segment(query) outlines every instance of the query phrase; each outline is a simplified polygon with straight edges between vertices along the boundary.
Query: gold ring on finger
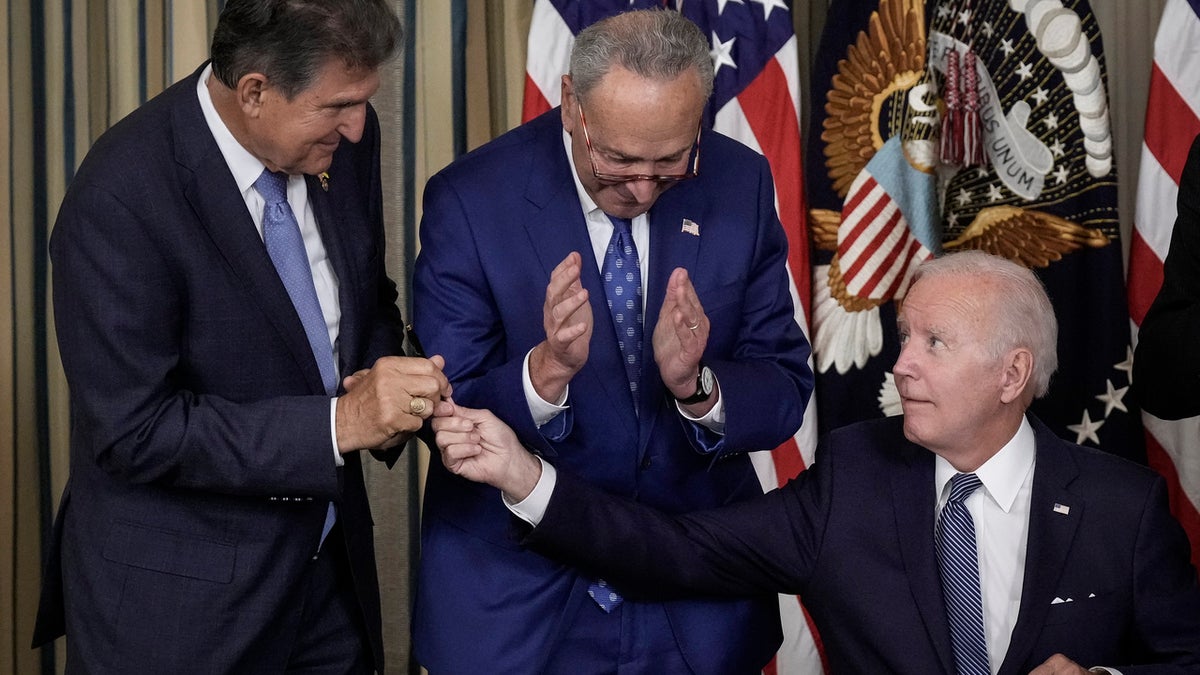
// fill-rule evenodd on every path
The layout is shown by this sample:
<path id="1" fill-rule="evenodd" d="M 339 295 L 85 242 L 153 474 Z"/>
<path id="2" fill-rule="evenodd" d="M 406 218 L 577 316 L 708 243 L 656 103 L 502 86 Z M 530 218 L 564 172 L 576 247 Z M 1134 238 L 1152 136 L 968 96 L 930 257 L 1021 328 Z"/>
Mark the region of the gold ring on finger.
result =
<path id="1" fill-rule="evenodd" d="M 410 400 L 410 409 L 411 413 L 418 416 L 422 414 L 426 411 L 427 405 L 424 398 L 415 397 Z"/>

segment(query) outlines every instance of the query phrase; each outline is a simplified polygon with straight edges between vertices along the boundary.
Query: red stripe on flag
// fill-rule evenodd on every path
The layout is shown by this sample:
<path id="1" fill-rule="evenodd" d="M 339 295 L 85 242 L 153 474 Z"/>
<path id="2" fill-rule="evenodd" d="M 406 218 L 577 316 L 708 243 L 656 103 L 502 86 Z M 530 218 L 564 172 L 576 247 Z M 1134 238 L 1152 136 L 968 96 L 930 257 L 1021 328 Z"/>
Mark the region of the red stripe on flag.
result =
<path id="1" fill-rule="evenodd" d="M 551 109 L 551 107 L 549 103 L 542 93 L 540 89 L 530 76 L 526 73 L 524 91 L 522 115 L 522 122 L 526 122 Z"/>
<path id="2" fill-rule="evenodd" d="M 884 227 L 877 233 L 871 255 L 887 246 L 885 254 L 878 264 L 868 283 L 864 284 L 858 296 L 863 297 L 879 298 L 877 291 L 879 285 L 884 282 L 886 277 L 897 272 L 896 261 L 903 252 L 906 241 L 911 238 L 908 229 L 903 222 L 903 215 L 897 207 L 893 212 Z M 901 234 L 888 247 L 888 241 L 896 231 Z"/>
<path id="3" fill-rule="evenodd" d="M 770 59 L 756 78 L 738 96 L 738 101 L 770 165 L 778 202 L 778 213 L 789 242 L 788 259 L 793 275 L 793 282 L 808 314 L 811 292 L 809 253 L 800 152 L 800 133 L 797 113 L 789 96 L 786 76 L 777 59 Z"/>
<path id="4" fill-rule="evenodd" d="M 895 297 L 909 276 L 909 271 L 914 267 L 914 259 L 921 250 L 922 244 L 910 232 L 906 238 L 908 242 L 908 247 L 905 253 L 901 268 L 902 272 L 896 276 L 883 297 L 888 298 Z"/>
<path id="5" fill-rule="evenodd" d="M 1136 226 L 1131 233 L 1128 282 L 1127 289 L 1130 317 L 1136 325 L 1140 326 L 1163 282 L 1163 266 L 1162 262 L 1144 240 Z"/>
<path id="6" fill-rule="evenodd" d="M 773 451 L 772 457 L 776 471 L 776 481 L 778 487 L 782 487 L 792 478 L 797 476 L 806 469 L 806 465 L 794 438 L 786 441 Z"/>
<path id="7" fill-rule="evenodd" d="M 1178 185 L 1191 143 L 1184 141 L 1200 135 L 1200 120 L 1172 83 L 1155 63 L 1152 70 L 1145 126 L 1145 143 L 1165 171 Z"/>
<path id="8" fill-rule="evenodd" d="M 1200 513 L 1181 488 L 1180 479 L 1171 458 L 1151 433 L 1145 433 L 1148 464 L 1165 478 L 1168 487 L 1169 499 L 1172 512 L 1179 521 L 1190 538 L 1192 551 L 1191 560 L 1196 569 L 1200 569 Z"/>

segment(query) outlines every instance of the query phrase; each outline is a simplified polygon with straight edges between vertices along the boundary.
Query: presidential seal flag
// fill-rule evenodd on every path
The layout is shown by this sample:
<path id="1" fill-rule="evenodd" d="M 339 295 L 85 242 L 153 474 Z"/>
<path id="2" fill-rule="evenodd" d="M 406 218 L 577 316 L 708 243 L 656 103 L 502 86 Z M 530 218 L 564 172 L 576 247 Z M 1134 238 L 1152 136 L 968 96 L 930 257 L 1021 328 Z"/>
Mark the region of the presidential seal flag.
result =
<path id="1" fill-rule="evenodd" d="M 560 103 L 560 76 L 567 71 L 573 36 L 594 21 L 628 9 L 665 8 L 679 11 L 696 23 L 710 39 L 714 73 L 714 91 L 704 118 L 706 125 L 757 150 L 768 159 L 775 185 L 777 212 L 789 240 L 788 263 L 797 322 L 808 336 L 809 276 L 810 264 L 805 202 L 801 184 L 800 87 L 798 60 L 790 3 L 783 0 L 535 0 L 530 30 L 523 119 L 528 120 Z M 797 597 L 780 596 L 784 643 L 774 661 L 766 669 L 767 673 L 818 675 L 823 672 L 818 643 Z M 813 460 L 817 431 L 815 393 L 801 427 L 791 441 L 770 453 L 755 453 L 752 460 L 765 490 L 778 487 L 803 470 Z M 683 223 L 684 231 L 699 236 L 698 225 Z"/>
<path id="2" fill-rule="evenodd" d="M 1200 0 L 1167 0 L 1155 42 L 1137 194 L 1134 230 L 1130 247 L 1129 276 L 1129 304 L 1135 337 L 1164 280 L 1163 263 L 1170 248 L 1176 217 L 1181 177 L 1190 145 L 1187 141 L 1200 135 L 1200 65 L 1195 54 L 1200 41 Z M 1172 511 L 1187 531 L 1192 543 L 1192 562 L 1200 568 L 1200 417 L 1166 421 L 1144 412 L 1147 460 L 1167 480 Z"/>
<path id="3" fill-rule="evenodd" d="M 813 76 L 813 116 L 805 165 L 814 251 L 814 345 L 821 430 L 829 430 L 861 419 L 901 413 L 891 371 L 899 350 L 895 329 L 896 304 L 904 299 L 914 268 L 927 258 L 962 249 L 980 249 L 1013 259 L 1035 270 L 1047 287 L 1060 321 L 1059 368 L 1047 397 L 1034 404 L 1034 412 L 1065 438 L 1142 459 L 1139 419 L 1126 400 L 1132 363 L 1123 282 L 1115 176 L 1100 34 L 1086 0 L 845 0 L 831 5 Z"/>

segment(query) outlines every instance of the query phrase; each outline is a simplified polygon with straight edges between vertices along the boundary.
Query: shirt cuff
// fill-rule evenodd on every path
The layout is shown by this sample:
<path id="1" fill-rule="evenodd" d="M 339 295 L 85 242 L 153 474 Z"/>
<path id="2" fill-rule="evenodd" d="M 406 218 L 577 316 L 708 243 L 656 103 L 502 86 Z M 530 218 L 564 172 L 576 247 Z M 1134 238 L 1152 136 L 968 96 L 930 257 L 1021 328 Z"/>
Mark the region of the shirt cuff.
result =
<path id="1" fill-rule="evenodd" d="M 713 406 L 704 416 L 697 418 L 689 414 L 677 400 L 676 403 L 677 409 L 684 418 L 690 421 L 706 428 L 716 434 L 724 435 L 726 422 L 724 406 L 720 391 L 718 386 L 717 391 L 717 399 Z"/>
<path id="2" fill-rule="evenodd" d="M 544 515 L 556 484 L 557 475 L 555 468 L 540 457 L 537 457 L 542 469 L 541 475 L 533 490 L 520 502 L 514 503 L 502 494 L 502 498 L 505 505 L 513 514 L 535 527 L 539 524 Z"/>
<path id="3" fill-rule="evenodd" d="M 532 417 L 537 427 L 541 427 L 568 408 L 565 404 L 569 394 L 569 385 L 565 388 L 561 400 L 553 403 L 544 401 L 533 387 L 529 372 L 529 361 L 532 349 L 526 355 L 523 363 L 522 376 L 524 394 Z"/>
<path id="4" fill-rule="evenodd" d="M 338 398 L 330 398 L 330 424 L 331 442 L 334 454 L 335 466 L 340 467 L 344 466 L 344 459 L 341 455 L 336 432 L 336 411 Z"/>

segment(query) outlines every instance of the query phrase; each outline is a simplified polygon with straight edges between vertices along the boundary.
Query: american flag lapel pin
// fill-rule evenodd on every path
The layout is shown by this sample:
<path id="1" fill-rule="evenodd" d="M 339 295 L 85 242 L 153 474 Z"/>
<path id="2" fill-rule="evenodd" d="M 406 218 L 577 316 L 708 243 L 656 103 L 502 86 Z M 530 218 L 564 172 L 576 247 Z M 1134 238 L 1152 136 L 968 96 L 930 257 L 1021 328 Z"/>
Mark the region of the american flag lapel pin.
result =
<path id="1" fill-rule="evenodd" d="M 690 234 L 698 237 L 700 234 L 699 225 L 694 221 L 685 218 L 682 222 L 681 227 L 681 232 Z"/>
<path id="2" fill-rule="evenodd" d="M 1058 514 L 1064 515 L 1068 515 L 1070 512 L 1070 507 L 1056 502 L 1053 506 L 1053 511 Z"/>

